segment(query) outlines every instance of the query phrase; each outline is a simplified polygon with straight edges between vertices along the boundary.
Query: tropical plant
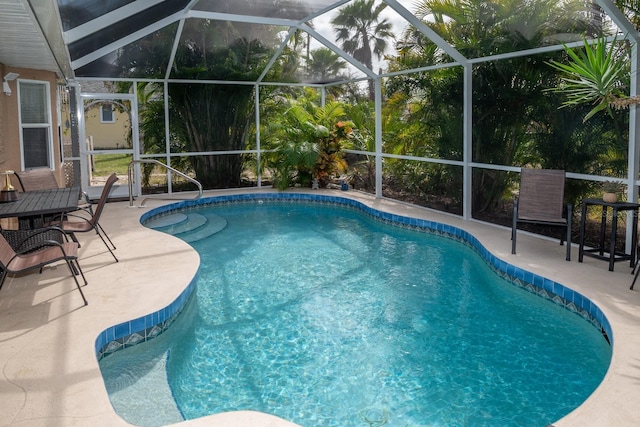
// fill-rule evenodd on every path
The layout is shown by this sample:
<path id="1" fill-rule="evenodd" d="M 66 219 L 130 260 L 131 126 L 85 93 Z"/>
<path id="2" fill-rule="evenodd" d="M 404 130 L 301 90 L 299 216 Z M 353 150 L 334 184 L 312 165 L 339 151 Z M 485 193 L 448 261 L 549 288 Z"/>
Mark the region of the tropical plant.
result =
<path id="1" fill-rule="evenodd" d="M 319 138 L 317 139 L 318 151 L 318 158 L 312 170 L 312 175 L 318 180 L 320 187 L 326 187 L 332 177 L 346 170 L 347 165 L 344 159 L 342 150 L 346 142 L 352 136 L 352 122 L 339 121 L 330 128 L 318 127 Z"/>
<path id="2" fill-rule="evenodd" d="M 636 29 L 640 29 L 640 3 L 636 0 L 615 0 L 614 2 L 620 11 L 623 12 L 627 19 L 634 25 Z"/>
<path id="3" fill-rule="evenodd" d="M 584 47 L 573 49 L 564 46 L 569 62 L 550 61 L 549 65 L 560 72 L 562 77 L 558 85 L 548 90 L 565 98 L 561 107 L 578 106 L 585 106 L 591 109 L 583 117 L 583 125 L 596 120 L 607 123 L 601 126 L 599 141 L 610 141 L 598 155 L 600 163 L 607 166 L 598 171 L 611 175 L 618 176 L 625 173 L 627 167 L 628 143 L 628 115 L 622 113 L 618 110 L 640 102 L 640 97 L 630 97 L 625 93 L 629 85 L 630 72 L 629 55 L 626 44 L 618 42 L 615 38 L 610 43 L 605 37 L 600 37 L 591 43 L 584 38 Z"/>
<path id="4" fill-rule="evenodd" d="M 606 193 L 613 193 L 617 194 L 623 191 L 625 187 L 620 182 L 607 180 L 609 181 L 604 181 L 602 184 L 602 191 Z"/>
<path id="5" fill-rule="evenodd" d="M 354 126 L 350 141 L 350 148 L 359 151 L 372 154 L 352 155 L 347 156 L 349 171 L 349 181 L 352 186 L 361 188 L 372 193 L 375 189 L 376 165 L 374 152 L 376 152 L 374 131 L 375 127 L 373 105 L 369 102 L 363 102 L 353 105 L 345 105 L 347 115 L 351 120 Z M 387 117 L 384 113 L 382 117 Z"/>
<path id="6" fill-rule="evenodd" d="M 568 63 L 551 60 L 548 64 L 560 72 L 563 76 L 559 85 L 548 90 L 563 93 L 567 99 L 562 106 L 588 104 L 594 106 L 583 119 L 586 121 L 602 110 L 614 118 L 612 107 L 628 97 L 623 93 L 627 86 L 629 72 L 628 53 L 623 44 L 617 43 L 615 39 L 610 43 L 603 37 L 599 37 L 593 44 L 584 39 L 584 47 L 577 49 L 572 49 L 565 46 L 565 50 L 570 59 Z"/>
<path id="7" fill-rule="evenodd" d="M 355 0 L 339 10 L 338 14 L 332 19 L 331 23 L 334 27 L 337 41 L 342 43 L 342 47 L 345 52 L 351 54 L 357 60 L 361 62 L 372 71 L 374 54 L 378 59 L 382 58 L 388 45 L 388 41 L 394 38 L 391 22 L 381 16 L 383 10 L 388 6 L 384 3 L 375 4 L 375 0 Z M 369 84 L 369 99 L 373 100 L 375 95 L 374 84 L 370 79 Z"/>
<path id="8" fill-rule="evenodd" d="M 552 121 L 561 100 L 543 90 L 556 84 L 557 72 L 546 65 L 545 60 L 562 57 L 562 51 L 549 54 L 480 62 L 473 65 L 472 81 L 473 95 L 472 162 L 507 165 L 542 165 L 556 161 L 548 141 L 561 142 L 568 153 L 580 142 L 578 129 L 574 134 L 567 133 Z M 523 7 L 522 0 L 499 0 L 488 3 L 478 0 L 423 0 L 416 4 L 416 15 L 468 59 L 542 47 L 571 27 L 572 32 L 582 34 L 594 29 L 586 8 L 576 2 L 558 2 L 551 0 L 536 2 L 535 7 Z M 429 157 L 459 160 L 462 153 L 463 81 L 463 67 L 449 67 L 391 79 L 385 90 L 388 99 L 397 91 L 414 95 L 407 109 L 407 122 L 419 121 L 428 148 L 422 149 Z M 509 174 L 499 170 L 474 167 L 472 179 L 473 183 L 472 206 L 474 215 L 486 214 L 500 208 L 513 183 Z M 410 27 L 399 45 L 401 49 L 390 71 L 406 69 L 422 64 L 451 63 L 449 56 L 431 42 L 420 31 Z M 537 138 L 536 131 L 555 138 Z M 543 151 L 551 157 L 541 157 Z M 579 110 L 585 107 L 571 106 Z M 457 191 L 453 185 L 449 191 Z"/>
<path id="9" fill-rule="evenodd" d="M 141 151 L 146 155 L 151 154 L 165 153 L 167 149 L 166 141 L 165 122 L 165 106 L 164 99 L 160 97 L 156 97 L 160 92 L 141 101 L 139 105 Z M 169 151 L 173 153 L 183 152 L 185 149 L 185 142 L 188 138 L 186 136 L 182 121 L 176 120 L 169 120 Z M 172 157 L 170 166 L 186 174 L 192 173 L 191 166 L 186 157 Z M 156 166 L 152 164 L 145 163 L 141 165 L 142 169 L 142 183 L 144 187 L 149 187 L 150 183 L 151 175 Z M 170 104 L 169 116 L 174 118 L 178 115 L 172 110 L 176 107 Z M 157 85 L 147 85 L 146 89 L 155 88 L 161 90 Z M 141 87 L 138 92 L 139 93 L 145 89 Z"/>
<path id="10" fill-rule="evenodd" d="M 303 186 L 309 186 L 313 179 L 317 179 L 320 186 L 326 186 L 329 181 L 335 174 L 343 172 L 346 168 L 342 150 L 351 135 L 352 127 L 351 122 L 345 120 L 344 108 L 340 102 L 331 102 L 322 107 L 318 107 L 304 99 L 297 101 L 293 101 L 289 109 L 282 115 L 281 120 L 272 123 L 268 130 L 266 138 L 274 148 L 273 152 L 267 154 L 268 166 L 273 175 L 273 183 L 278 189 L 283 190 L 295 184 Z"/>
<path id="11" fill-rule="evenodd" d="M 338 54 L 327 48 L 319 48 L 310 52 L 310 57 L 307 63 L 309 78 L 313 81 L 325 83 L 343 77 L 341 73 L 347 68 L 347 64 Z"/>
<path id="12" fill-rule="evenodd" d="M 211 21 L 200 19 L 187 20 L 183 30 L 183 38 L 188 41 L 179 45 L 176 52 L 172 78 L 181 79 L 189 83 L 169 83 L 166 95 L 169 99 L 171 144 L 182 152 L 199 152 L 210 153 L 218 151 L 232 152 L 245 149 L 253 121 L 254 89 L 252 85 L 236 84 L 202 84 L 200 80 L 256 81 L 273 55 L 276 29 L 268 26 L 254 26 L 237 23 L 224 25 L 212 25 Z M 195 175 L 205 188 L 224 188 L 240 186 L 242 173 L 245 167 L 242 155 L 232 154 L 207 154 L 195 156 L 186 156 Z M 124 75 L 132 74 L 163 78 L 166 73 L 166 63 L 153 49 L 156 44 L 142 44 L 126 47 L 118 59 Z M 173 42 L 170 32 L 160 31 L 153 35 L 164 41 L 168 50 Z M 273 72 L 282 72 L 286 67 L 281 65 Z M 150 113 L 149 119 L 154 121 L 158 117 Z M 223 44 L 220 40 L 232 40 Z"/>

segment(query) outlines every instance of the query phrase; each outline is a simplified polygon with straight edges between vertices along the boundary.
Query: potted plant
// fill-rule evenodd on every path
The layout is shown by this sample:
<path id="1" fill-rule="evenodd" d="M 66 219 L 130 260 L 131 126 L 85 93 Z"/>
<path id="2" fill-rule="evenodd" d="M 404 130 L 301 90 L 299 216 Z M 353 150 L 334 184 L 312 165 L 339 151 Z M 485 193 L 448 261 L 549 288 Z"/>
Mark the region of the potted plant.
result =
<path id="1" fill-rule="evenodd" d="M 603 200 L 608 203 L 613 203 L 617 202 L 618 194 L 621 190 L 622 185 L 618 182 L 612 181 L 606 181 L 602 184 L 603 196 Z"/>

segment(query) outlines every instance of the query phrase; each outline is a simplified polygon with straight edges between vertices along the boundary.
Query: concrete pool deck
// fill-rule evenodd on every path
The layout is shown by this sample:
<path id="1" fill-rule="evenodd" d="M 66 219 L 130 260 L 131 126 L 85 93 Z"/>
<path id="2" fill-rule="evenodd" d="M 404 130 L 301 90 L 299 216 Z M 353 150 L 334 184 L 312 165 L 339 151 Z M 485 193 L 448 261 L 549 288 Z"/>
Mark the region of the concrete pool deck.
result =
<path id="1" fill-rule="evenodd" d="M 172 202 L 149 200 L 145 209 L 130 208 L 128 202 L 113 202 L 106 205 L 101 223 L 117 247 L 116 254 L 121 262 L 116 263 L 100 239 L 90 233 L 80 235 L 80 262 L 89 283 L 83 290 L 90 304 L 85 307 L 65 264 L 46 268 L 43 273 L 8 278 L 0 292 L 0 426 L 129 426 L 113 410 L 102 379 L 95 353 L 95 339 L 106 328 L 156 311 L 172 302 L 190 282 L 198 268 L 199 258 L 189 245 L 176 238 L 141 226 L 138 218 L 148 210 Z M 510 230 L 431 211 L 389 200 L 377 200 L 364 193 L 321 190 L 312 193 L 353 198 L 379 210 L 446 223 L 469 231 L 492 253 L 506 262 L 556 281 L 583 294 L 599 306 L 611 324 L 614 342 L 612 362 L 605 379 L 583 405 L 553 425 L 557 427 L 584 426 L 640 426 L 640 318 L 640 283 L 634 291 L 628 289 L 633 279 L 628 262 L 617 262 L 614 272 L 608 272 L 608 262 L 586 257 L 583 263 L 577 263 L 578 249 L 574 244 L 571 263 L 564 260 L 564 248 L 559 242 L 518 233 L 518 255 L 511 255 Z M 214 415 L 176 424 L 181 426 L 242 427 L 246 426 L 289 427 L 295 424 L 267 415 L 248 411 Z M 269 188 L 219 192 L 207 192 L 206 196 L 276 191 Z"/>

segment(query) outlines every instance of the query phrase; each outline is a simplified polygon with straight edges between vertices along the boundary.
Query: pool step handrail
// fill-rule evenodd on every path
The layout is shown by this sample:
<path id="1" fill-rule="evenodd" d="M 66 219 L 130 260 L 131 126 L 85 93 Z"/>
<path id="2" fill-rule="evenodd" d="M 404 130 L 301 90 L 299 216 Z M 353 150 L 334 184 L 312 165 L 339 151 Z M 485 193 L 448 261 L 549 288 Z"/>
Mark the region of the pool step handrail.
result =
<path id="1" fill-rule="evenodd" d="M 143 163 L 153 164 L 164 167 L 166 169 L 186 179 L 194 184 L 198 187 L 198 193 L 194 198 L 174 197 L 148 197 L 144 198 L 138 207 L 143 207 L 148 199 L 165 200 L 195 200 L 200 199 L 203 195 L 203 189 L 201 183 L 193 178 L 155 159 L 140 159 L 138 160 L 132 160 L 129 164 L 128 168 L 129 192 L 129 206 L 133 208 L 133 165 Z"/>

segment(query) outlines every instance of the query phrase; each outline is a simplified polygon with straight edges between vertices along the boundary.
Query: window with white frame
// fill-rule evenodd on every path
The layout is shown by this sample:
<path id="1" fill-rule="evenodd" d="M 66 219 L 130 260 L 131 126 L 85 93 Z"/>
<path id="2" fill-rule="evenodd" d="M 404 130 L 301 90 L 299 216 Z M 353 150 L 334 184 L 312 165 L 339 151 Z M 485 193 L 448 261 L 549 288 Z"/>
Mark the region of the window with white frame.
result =
<path id="1" fill-rule="evenodd" d="M 24 169 L 43 167 L 52 167 L 52 133 L 49 86 L 49 82 L 18 80 L 19 92 L 19 117 L 21 133 L 21 146 L 23 165 Z"/>
<path id="2" fill-rule="evenodd" d="M 101 107 L 101 123 L 115 123 L 115 117 L 114 113 L 113 106 L 112 104 L 103 104 Z"/>

